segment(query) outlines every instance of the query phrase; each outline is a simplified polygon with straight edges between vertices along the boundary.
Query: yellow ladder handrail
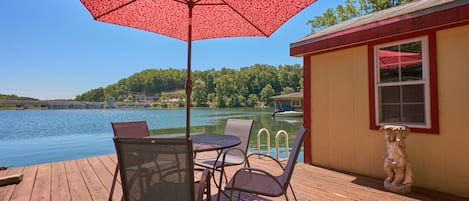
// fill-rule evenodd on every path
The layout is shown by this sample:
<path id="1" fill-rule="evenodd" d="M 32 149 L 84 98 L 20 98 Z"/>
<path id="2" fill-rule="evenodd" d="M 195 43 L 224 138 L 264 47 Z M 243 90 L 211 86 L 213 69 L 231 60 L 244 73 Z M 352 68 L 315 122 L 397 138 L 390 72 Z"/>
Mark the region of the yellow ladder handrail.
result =
<path id="1" fill-rule="evenodd" d="M 275 138 L 276 154 L 276 158 L 279 162 L 280 161 L 288 160 L 289 154 L 289 148 L 288 133 L 284 130 L 279 130 L 276 135 Z M 285 141 L 285 145 L 286 157 L 285 158 L 279 159 L 279 136 L 283 134 L 284 136 Z"/>
<path id="2" fill-rule="evenodd" d="M 259 130 L 257 136 L 257 151 L 259 155 L 261 151 L 261 138 L 260 140 L 261 134 L 265 132 L 267 135 L 267 151 L 269 156 L 270 154 L 270 133 L 268 129 L 264 128 L 263 128 Z M 260 159 L 260 154 L 259 157 Z"/>

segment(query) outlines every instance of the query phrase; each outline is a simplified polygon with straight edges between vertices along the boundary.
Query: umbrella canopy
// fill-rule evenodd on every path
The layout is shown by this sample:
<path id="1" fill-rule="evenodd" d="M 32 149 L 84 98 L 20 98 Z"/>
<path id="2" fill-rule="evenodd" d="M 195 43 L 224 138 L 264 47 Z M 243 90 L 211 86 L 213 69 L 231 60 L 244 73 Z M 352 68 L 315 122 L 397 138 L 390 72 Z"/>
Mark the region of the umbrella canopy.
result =
<path id="1" fill-rule="evenodd" d="M 192 84 L 190 75 L 191 71 L 191 44 L 193 40 L 197 40 L 213 38 L 244 36 L 261 36 L 268 37 L 277 29 L 290 18 L 303 9 L 317 0 L 80 0 L 96 20 L 104 22 L 137 28 L 179 39 L 188 42 L 188 59 L 186 87 L 186 134 L 188 138 L 190 134 L 190 99 Z"/>
<path id="2" fill-rule="evenodd" d="M 385 50 L 379 50 L 379 64 L 381 69 L 394 69 L 400 67 L 405 68 L 403 67 L 408 67 L 414 65 L 423 63 L 422 62 L 422 55 L 419 53 L 405 52 L 401 52 Z"/>

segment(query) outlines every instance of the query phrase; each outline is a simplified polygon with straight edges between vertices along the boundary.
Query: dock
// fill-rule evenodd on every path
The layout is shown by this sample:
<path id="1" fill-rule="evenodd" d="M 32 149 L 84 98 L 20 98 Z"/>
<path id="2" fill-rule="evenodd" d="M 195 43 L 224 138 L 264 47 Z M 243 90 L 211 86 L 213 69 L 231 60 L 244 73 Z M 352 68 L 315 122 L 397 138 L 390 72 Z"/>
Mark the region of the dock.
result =
<path id="1" fill-rule="evenodd" d="M 4 170 L 0 170 L 0 177 L 18 174 L 23 174 L 23 180 L 19 183 L 0 187 L 0 201 L 107 201 L 112 181 L 117 159 L 115 154 L 86 158 L 20 167 L 11 168 Z M 302 201 L 323 200 L 363 200 L 367 201 L 386 200 L 423 200 L 427 201 L 448 200 L 456 201 L 469 199 L 453 195 L 415 187 L 411 194 L 401 195 L 386 191 L 383 186 L 383 180 L 342 172 L 327 169 L 302 163 L 298 163 L 295 168 L 291 182 L 298 200 Z M 251 166 L 261 168 L 273 172 L 279 173 L 280 169 L 275 167 L 271 161 L 251 157 Z M 268 201 L 285 200 L 284 197 L 273 198 L 241 194 L 242 200 L 264 200 Z M 119 181 L 112 200 L 121 201 L 122 192 Z M 216 200 L 216 188 L 212 180 L 211 191 L 211 200 Z M 239 167 L 230 167 L 225 170 L 230 178 Z M 208 156 L 212 153 L 200 153 L 198 157 Z M 288 194 L 289 199 L 294 200 L 290 190 Z M 222 200 L 229 200 L 222 195 Z"/>

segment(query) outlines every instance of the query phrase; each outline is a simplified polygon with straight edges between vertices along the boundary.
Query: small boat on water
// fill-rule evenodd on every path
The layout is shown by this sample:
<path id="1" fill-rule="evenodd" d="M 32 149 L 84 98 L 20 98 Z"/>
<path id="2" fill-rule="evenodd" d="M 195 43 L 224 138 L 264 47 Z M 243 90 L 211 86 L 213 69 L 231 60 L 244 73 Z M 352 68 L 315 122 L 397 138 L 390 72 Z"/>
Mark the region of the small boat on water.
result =
<path id="1" fill-rule="evenodd" d="M 270 97 L 275 100 L 275 110 L 273 114 L 271 115 L 274 117 L 302 117 L 303 115 L 303 107 L 302 109 L 303 101 L 303 93 L 301 92 L 295 92 L 293 93 L 276 96 Z"/>
<path id="2" fill-rule="evenodd" d="M 279 117 L 302 117 L 304 115 L 302 111 L 277 111 L 275 112 L 274 112 L 272 116 Z"/>

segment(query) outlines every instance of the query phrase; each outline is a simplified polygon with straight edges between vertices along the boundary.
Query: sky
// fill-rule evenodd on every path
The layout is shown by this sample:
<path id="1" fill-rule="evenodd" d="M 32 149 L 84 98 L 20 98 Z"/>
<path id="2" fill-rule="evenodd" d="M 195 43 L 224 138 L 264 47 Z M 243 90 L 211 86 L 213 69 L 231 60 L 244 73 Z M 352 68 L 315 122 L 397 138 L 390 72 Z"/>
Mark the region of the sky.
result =
<path id="1" fill-rule="evenodd" d="M 180 40 L 141 30 L 95 21 L 79 0 L 15 0 L 4 1 L 0 7 L 0 94 L 23 96 L 36 98 L 42 100 L 65 99 L 73 99 L 78 95 L 99 87 L 105 87 L 133 74 L 148 69 L 185 69 L 187 65 L 187 43 Z M 302 59 L 289 56 L 289 44 L 310 34 L 311 27 L 305 22 L 323 13 L 327 8 L 334 8 L 339 4 L 343 4 L 344 0 L 318 0 L 285 23 L 269 37 L 243 37 L 201 40 L 192 42 L 192 70 L 200 70 L 228 68 L 237 69 L 257 64 L 280 65 L 302 64 Z"/>

